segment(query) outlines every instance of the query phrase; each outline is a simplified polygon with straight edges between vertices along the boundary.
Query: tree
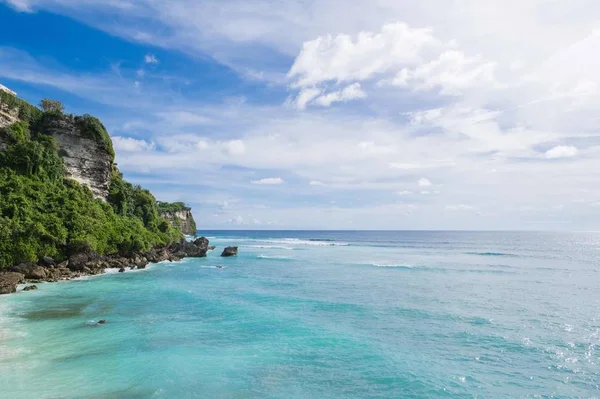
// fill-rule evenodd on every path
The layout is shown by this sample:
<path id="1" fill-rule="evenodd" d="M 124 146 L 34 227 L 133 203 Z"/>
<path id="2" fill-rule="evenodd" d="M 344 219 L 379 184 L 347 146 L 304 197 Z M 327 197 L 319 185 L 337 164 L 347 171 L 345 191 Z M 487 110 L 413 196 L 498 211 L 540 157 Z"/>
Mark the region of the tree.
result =
<path id="1" fill-rule="evenodd" d="M 59 101 L 46 98 L 43 98 L 40 103 L 40 107 L 46 112 L 59 113 L 59 114 L 63 113 L 64 109 L 64 108 L 63 104 Z"/>

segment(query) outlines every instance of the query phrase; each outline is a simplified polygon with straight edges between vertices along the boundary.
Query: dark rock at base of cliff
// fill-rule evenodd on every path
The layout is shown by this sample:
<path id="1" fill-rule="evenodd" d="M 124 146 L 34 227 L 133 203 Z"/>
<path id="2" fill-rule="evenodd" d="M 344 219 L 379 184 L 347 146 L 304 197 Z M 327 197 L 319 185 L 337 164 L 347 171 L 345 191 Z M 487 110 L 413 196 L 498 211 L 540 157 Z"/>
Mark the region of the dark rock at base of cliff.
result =
<path id="1" fill-rule="evenodd" d="M 29 291 L 36 290 L 39 288 L 35 285 L 29 285 L 31 286 L 27 286 L 23 288 L 23 291 Z"/>
<path id="2" fill-rule="evenodd" d="M 121 267 L 118 272 L 120 273 L 124 273 L 125 272 L 125 268 L 123 267 Z"/>
<path id="3" fill-rule="evenodd" d="M 24 275 L 20 273 L 14 272 L 9 272 L 5 273 L 0 273 L 0 294 L 6 294 L 15 293 L 18 284 L 24 282 Z"/>
<path id="4" fill-rule="evenodd" d="M 68 260 L 68 268 L 73 271 L 82 271 L 86 266 L 91 269 L 94 268 L 89 266 L 92 266 L 96 263 L 99 258 L 98 254 L 93 251 L 87 251 L 85 252 L 77 253 L 70 256 Z"/>
<path id="5" fill-rule="evenodd" d="M 226 247 L 223 251 L 221 255 L 223 257 L 227 257 L 236 256 L 238 253 L 238 247 Z"/>
<path id="6" fill-rule="evenodd" d="M 26 279 L 41 280 L 46 279 L 48 276 L 47 269 L 34 263 L 26 262 L 27 263 L 22 263 L 12 268 L 12 271 L 15 272 L 20 273 L 24 275 Z"/>
<path id="7" fill-rule="evenodd" d="M 52 257 L 44 256 L 39 260 L 39 264 L 46 267 L 53 267 L 57 264 L 56 263 Z"/>

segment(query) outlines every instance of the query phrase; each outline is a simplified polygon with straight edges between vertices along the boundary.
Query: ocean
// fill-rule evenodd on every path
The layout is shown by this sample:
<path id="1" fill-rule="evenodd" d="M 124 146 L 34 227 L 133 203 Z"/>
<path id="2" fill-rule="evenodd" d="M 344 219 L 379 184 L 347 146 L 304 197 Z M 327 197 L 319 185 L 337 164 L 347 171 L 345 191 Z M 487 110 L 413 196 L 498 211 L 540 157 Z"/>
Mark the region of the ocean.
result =
<path id="1" fill-rule="evenodd" d="M 67 282 L 38 284 L 39 290 L 0 297 L 0 398 L 496 398 L 600 398 L 600 233 L 345 231 L 201 231 L 218 249 L 205 258 L 155 264 L 140 272 L 114 273 Z M 239 256 L 221 259 L 220 252 L 226 245 L 239 245 Z M 104 325 L 94 325 L 100 318 L 108 322 Z"/>

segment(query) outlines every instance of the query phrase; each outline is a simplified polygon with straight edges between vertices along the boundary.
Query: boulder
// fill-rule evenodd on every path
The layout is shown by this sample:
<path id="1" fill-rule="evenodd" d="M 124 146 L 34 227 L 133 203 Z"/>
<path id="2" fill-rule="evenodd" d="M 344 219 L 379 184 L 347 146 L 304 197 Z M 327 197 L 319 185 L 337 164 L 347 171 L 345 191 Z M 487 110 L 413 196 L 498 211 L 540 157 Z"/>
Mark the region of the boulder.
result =
<path id="1" fill-rule="evenodd" d="M 27 291 L 36 290 L 38 289 L 36 285 L 30 285 L 25 287 L 24 286 L 23 291 Z"/>
<path id="2" fill-rule="evenodd" d="M 8 272 L 4 273 L 0 273 L 0 294 L 7 294 L 16 292 L 17 284 L 24 282 L 24 275 L 20 273 L 14 272 Z"/>
<path id="3" fill-rule="evenodd" d="M 121 267 L 118 272 L 120 273 L 124 273 L 125 272 L 125 268 L 123 267 Z"/>
<path id="4" fill-rule="evenodd" d="M 204 237 L 200 237 L 193 242 L 189 242 L 185 240 L 174 244 L 170 246 L 171 255 L 170 259 L 177 260 L 186 257 L 205 257 L 208 250 L 208 245 L 209 241 Z"/>
<path id="5" fill-rule="evenodd" d="M 89 252 L 77 253 L 69 257 L 68 262 L 68 269 L 75 271 L 82 271 L 84 267 L 94 268 L 93 263 L 99 258 L 96 252 L 91 251 Z"/>
<path id="6" fill-rule="evenodd" d="M 46 267 L 53 267 L 57 264 L 56 263 L 52 257 L 44 256 L 39 260 L 39 264 Z"/>
<path id="7" fill-rule="evenodd" d="M 212 245 L 213 246 L 209 246 L 208 249 L 210 251 L 211 251 L 215 250 L 216 246 Z"/>
<path id="8" fill-rule="evenodd" d="M 238 247 L 226 247 L 223 251 L 221 255 L 222 257 L 226 257 L 235 256 L 238 254 Z"/>
<path id="9" fill-rule="evenodd" d="M 41 280 L 46 279 L 47 275 L 46 269 L 43 267 L 30 262 L 25 262 L 27 263 L 22 263 L 12 268 L 12 271 L 15 272 L 20 273 L 24 275 L 26 279 L 37 280 Z"/>

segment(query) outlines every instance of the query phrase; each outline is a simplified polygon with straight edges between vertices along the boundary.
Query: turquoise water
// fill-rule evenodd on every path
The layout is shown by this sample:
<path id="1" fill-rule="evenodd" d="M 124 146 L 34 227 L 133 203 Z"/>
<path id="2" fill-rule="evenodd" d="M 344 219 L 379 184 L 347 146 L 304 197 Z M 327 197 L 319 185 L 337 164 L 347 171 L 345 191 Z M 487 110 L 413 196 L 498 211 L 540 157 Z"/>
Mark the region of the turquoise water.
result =
<path id="1" fill-rule="evenodd" d="M 146 270 L 88 278 L 84 280 L 39 285 L 39 291 L 0 297 L 0 398 L 358 398 L 437 398 L 600 397 L 600 233 L 344 232 L 204 232 L 219 249 L 206 258 L 154 265 Z M 227 244 L 241 246 L 238 258 L 219 258 L 217 251 Z M 108 320 L 105 326 L 89 325 L 100 319 Z"/>

